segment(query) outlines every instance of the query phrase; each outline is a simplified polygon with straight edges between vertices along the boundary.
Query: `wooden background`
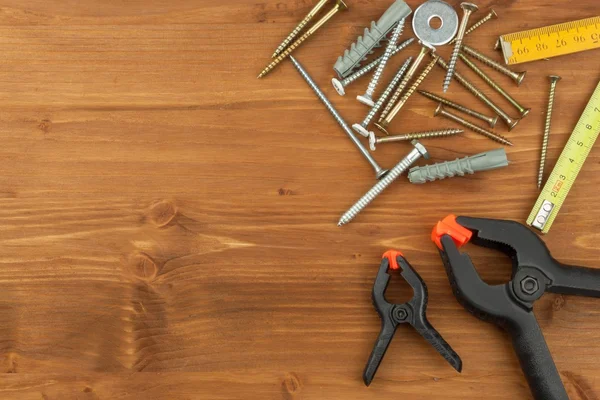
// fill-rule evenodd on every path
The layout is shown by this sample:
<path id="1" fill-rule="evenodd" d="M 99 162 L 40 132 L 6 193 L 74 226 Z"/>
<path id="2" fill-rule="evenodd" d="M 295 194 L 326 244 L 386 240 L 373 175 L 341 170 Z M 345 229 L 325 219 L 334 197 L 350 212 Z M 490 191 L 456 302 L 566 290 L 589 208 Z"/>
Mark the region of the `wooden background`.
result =
<path id="1" fill-rule="evenodd" d="M 338 229 L 337 218 L 374 183 L 374 174 L 288 61 L 262 81 L 255 79 L 274 49 L 313 4 L 313 0 L 105 0 L 0 0 L 0 399 L 447 399 L 530 399 L 529 391 L 506 334 L 470 316 L 456 303 L 429 233 L 436 221 L 450 213 L 525 221 L 538 194 L 535 185 L 550 73 L 561 75 L 549 161 L 552 166 L 600 77 L 598 50 L 521 66 L 530 71 L 521 88 L 499 74 L 491 74 L 533 111 L 511 134 L 501 125 L 498 130 L 516 143 L 509 152 L 510 168 L 416 187 L 401 178 L 352 224 Z M 379 321 L 369 295 L 382 252 L 390 248 L 401 249 L 430 286 L 429 319 L 464 360 L 464 373 L 458 374 L 410 328 L 400 328 L 371 388 L 365 388 L 360 376 L 379 330 Z M 600 300 L 547 294 L 535 310 L 571 399 L 600 400 Z M 346 98 L 338 97 L 329 83 L 335 58 L 390 4 L 390 0 L 349 0 L 350 11 L 337 16 L 296 54 L 350 123 L 361 121 L 368 109 L 353 99 L 368 85 L 365 79 L 349 88 Z M 595 149 L 546 242 L 560 261 L 598 266 L 598 196 L 600 152 Z M 499 59 L 491 49 L 498 34 L 598 15 L 597 1 L 485 1 L 473 20 L 481 18 L 492 6 L 501 18 L 480 29 L 467 42 Z M 452 126 L 450 122 L 432 118 L 434 104 L 415 95 L 393 124 L 394 133 Z M 462 137 L 425 142 L 435 162 L 499 147 L 489 140 L 468 132 Z M 510 264 L 497 254 L 471 249 L 476 264 L 488 283 L 501 283 L 510 278 Z M 410 150 L 407 144 L 382 145 L 374 155 L 383 166 L 391 167 Z M 454 81 L 449 96 L 483 111 L 487 111 Z M 440 94 L 443 73 L 436 68 L 422 87 Z M 388 74 L 419 48 L 415 45 L 393 59 Z M 398 283 L 390 297 L 399 301 L 411 297 L 408 288 Z M 460 63 L 458 67 L 484 89 L 484 85 Z M 497 102 L 515 114 L 506 102 Z"/>

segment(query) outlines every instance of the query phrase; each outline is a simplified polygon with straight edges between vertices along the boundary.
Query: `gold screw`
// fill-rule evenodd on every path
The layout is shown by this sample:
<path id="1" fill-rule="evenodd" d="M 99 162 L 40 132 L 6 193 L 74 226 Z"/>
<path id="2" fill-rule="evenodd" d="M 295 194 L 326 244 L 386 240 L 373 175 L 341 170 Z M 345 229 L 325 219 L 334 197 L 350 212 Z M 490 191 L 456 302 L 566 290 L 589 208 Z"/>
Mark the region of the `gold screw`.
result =
<path id="1" fill-rule="evenodd" d="M 269 64 L 258 76 L 259 80 L 270 72 L 293 52 L 299 46 L 316 32 L 336 14 L 340 11 L 349 9 L 343 0 L 336 0 L 336 4 L 330 12 L 329 12 L 314 25 L 304 34 L 299 38 L 282 53 Z"/>
<path id="2" fill-rule="evenodd" d="M 462 45 L 462 50 L 467 54 L 475 58 L 484 64 L 507 76 L 508 76 L 512 79 L 519 85 L 521 84 L 527 72 L 526 71 L 520 72 L 515 72 L 506 67 L 490 58 L 486 56 L 480 52 L 466 45 Z"/>
<path id="3" fill-rule="evenodd" d="M 475 132 L 487 137 L 493 140 L 506 145 L 513 146 L 512 142 L 500 135 L 493 132 L 487 130 L 464 119 L 445 110 L 442 104 L 440 103 L 435 111 L 434 116 L 442 116 L 446 118 L 454 121 L 470 129 Z"/>
<path id="4" fill-rule="evenodd" d="M 459 56 L 463 62 L 488 84 L 491 87 L 495 90 L 501 95 L 518 110 L 521 115 L 521 119 L 528 115 L 531 110 L 530 108 L 525 108 L 498 84 L 491 78 L 482 70 L 478 67 L 462 53 L 460 53 Z"/>
<path id="5" fill-rule="evenodd" d="M 480 120 L 487 122 L 493 129 L 497 123 L 499 117 L 497 115 L 493 117 L 488 116 L 445 98 L 423 90 L 417 91 L 423 96 L 438 103 L 441 103 L 450 108 L 455 109 Z"/>
<path id="6" fill-rule="evenodd" d="M 416 132 L 398 135 L 383 137 L 376 137 L 374 133 L 370 132 L 369 140 L 370 144 L 370 148 L 372 151 L 376 151 L 376 144 L 394 142 L 411 141 L 415 140 L 437 138 L 453 136 L 459 134 L 464 133 L 464 130 L 460 129 L 445 129 L 441 130 L 436 130 L 421 132 Z"/>
<path id="7" fill-rule="evenodd" d="M 284 51 L 287 47 L 299 34 L 306 26 L 321 10 L 325 6 L 329 0 L 320 0 L 314 7 L 305 17 L 294 29 L 288 36 L 279 46 L 273 54 L 271 58 L 275 58 Z"/>
<path id="8" fill-rule="evenodd" d="M 546 159 L 550 133 L 551 129 L 551 124 L 554 104 L 555 94 L 557 84 L 561 77 L 556 75 L 549 76 L 551 84 L 549 97 L 549 101 L 547 110 L 545 127 L 542 148 L 541 152 L 540 167 L 538 177 L 538 181 L 537 186 L 539 190 L 542 185 Z"/>
<path id="9" fill-rule="evenodd" d="M 497 13 L 492 9 L 487 15 L 472 26 L 465 32 L 465 36 L 469 35 L 471 33 L 489 21 L 498 18 L 498 17 Z M 456 40 L 456 38 L 449 43 L 450 44 L 454 44 Z"/>
<path id="10" fill-rule="evenodd" d="M 439 56 L 434 56 L 433 60 L 429 63 L 418 78 L 414 81 L 412 85 L 395 107 L 390 112 L 382 122 L 375 124 L 377 128 L 387 134 L 387 129 L 386 129 L 398 113 L 404 106 L 408 100 L 428 75 L 436 64 Z"/>

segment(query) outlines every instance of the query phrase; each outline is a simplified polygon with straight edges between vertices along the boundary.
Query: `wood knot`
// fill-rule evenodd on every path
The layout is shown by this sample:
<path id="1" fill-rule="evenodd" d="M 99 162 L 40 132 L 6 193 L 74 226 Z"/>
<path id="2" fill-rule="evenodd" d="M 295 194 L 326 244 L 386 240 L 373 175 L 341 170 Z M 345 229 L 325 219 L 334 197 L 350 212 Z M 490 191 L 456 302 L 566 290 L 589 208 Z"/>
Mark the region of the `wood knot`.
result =
<path id="1" fill-rule="evenodd" d="M 559 311 L 564 307 L 566 303 L 566 298 L 565 300 L 564 296 L 559 294 L 554 298 L 552 305 L 552 310 L 555 312 Z"/>
<path id="2" fill-rule="evenodd" d="M 140 279 L 147 281 L 151 281 L 156 278 L 159 269 L 157 265 L 152 258 L 148 255 L 144 253 L 135 253 L 129 260 L 129 268 L 133 275 Z"/>
<path id="3" fill-rule="evenodd" d="M 17 357 L 18 357 L 16 353 L 11 352 L 6 355 L 5 361 L 6 359 L 6 367 L 5 372 L 8 373 L 17 373 L 17 365 L 18 367 Z"/>
<path id="4" fill-rule="evenodd" d="M 51 130 L 52 126 L 52 122 L 46 118 L 39 123 L 38 127 L 44 134 L 48 134 Z"/>
<path id="5" fill-rule="evenodd" d="M 292 190 L 288 189 L 281 188 L 278 190 L 278 194 L 281 196 L 290 196 L 295 194 Z"/>
<path id="6" fill-rule="evenodd" d="M 170 201 L 164 200 L 159 202 L 152 205 L 148 213 L 149 220 L 158 227 L 164 227 L 171 223 L 176 216 L 178 211 L 176 205 Z"/>
<path id="7" fill-rule="evenodd" d="M 290 399 L 292 394 L 293 395 L 300 393 L 302 385 L 300 379 L 295 373 L 291 372 L 286 374 L 286 375 L 282 382 L 282 389 L 285 397 Z"/>

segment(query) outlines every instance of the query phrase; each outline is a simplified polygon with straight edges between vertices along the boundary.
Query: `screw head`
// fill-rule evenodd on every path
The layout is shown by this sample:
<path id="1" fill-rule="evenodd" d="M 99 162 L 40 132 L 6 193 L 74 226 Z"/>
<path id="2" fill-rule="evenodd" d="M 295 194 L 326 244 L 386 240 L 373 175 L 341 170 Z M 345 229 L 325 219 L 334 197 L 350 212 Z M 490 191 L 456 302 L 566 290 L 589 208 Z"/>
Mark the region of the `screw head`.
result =
<path id="1" fill-rule="evenodd" d="M 336 4 L 339 8 L 341 10 L 347 10 L 348 8 L 347 4 L 342 0 L 336 0 Z"/>
<path id="2" fill-rule="evenodd" d="M 550 75 L 549 78 L 551 82 L 551 83 L 555 83 L 561 80 L 562 78 L 560 76 L 554 75 Z"/>
<path id="3" fill-rule="evenodd" d="M 465 2 L 464 2 L 460 4 L 460 5 L 463 10 L 471 12 L 474 12 L 478 10 L 478 6 L 476 4 Z"/>
<path id="4" fill-rule="evenodd" d="M 384 127 L 383 123 L 375 123 L 374 125 L 381 131 L 387 135 L 389 136 L 389 132 L 387 131 L 385 125 Z"/>
<path id="5" fill-rule="evenodd" d="M 495 10 L 492 9 L 490 13 L 492 19 L 497 19 L 498 17 L 498 15 Z"/>
<path id="6" fill-rule="evenodd" d="M 340 96 L 344 96 L 345 94 L 345 89 L 341 82 L 341 81 L 336 78 L 332 78 L 332 82 L 333 86 L 336 91 Z"/>
<path id="7" fill-rule="evenodd" d="M 417 149 L 422 156 L 423 158 L 428 159 L 430 158 L 429 154 L 426 148 L 421 143 L 416 140 L 412 141 L 413 146 Z"/>
<path id="8" fill-rule="evenodd" d="M 434 116 L 439 116 L 445 110 L 443 104 L 441 103 L 440 102 L 434 113 Z"/>
<path id="9" fill-rule="evenodd" d="M 354 124 L 352 127 L 355 131 L 364 137 L 368 138 L 369 136 L 369 131 L 368 131 L 361 125 L 357 123 L 358 124 Z"/>
<path id="10" fill-rule="evenodd" d="M 525 109 L 521 115 L 521 118 L 523 118 L 527 116 L 531 111 L 531 108 L 527 108 L 529 109 Z"/>
<path id="11" fill-rule="evenodd" d="M 496 115 L 492 120 L 490 124 L 491 128 L 495 128 L 496 125 L 499 119 L 498 115 L 497 117 Z"/>
<path id="12" fill-rule="evenodd" d="M 518 86 L 520 86 L 525 77 L 527 73 L 527 71 L 523 71 L 518 73 L 518 77 L 516 82 Z M 498 42 L 499 44 L 499 41 Z"/>
<path id="13" fill-rule="evenodd" d="M 361 95 L 357 96 L 357 100 L 363 104 L 364 104 L 370 107 L 374 107 L 374 102 L 371 96 L 367 94 L 363 94 L 365 95 Z"/>
<path id="14" fill-rule="evenodd" d="M 375 135 L 374 132 L 369 132 L 369 142 L 370 150 L 372 151 L 376 151 L 376 146 L 377 140 Z"/>
<path id="15" fill-rule="evenodd" d="M 539 284 L 537 279 L 533 277 L 530 276 L 526 276 L 521 282 L 521 290 L 528 295 L 534 295 L 539 289 Z"/>
<path id="16" fill-rule="evenodd" d="M 518 124 L 520 121 L 520 119 L 513 119 L 515 120 L 511 120 L 511 122 L 508 122 L 509 132 L 513 130 Z"/>

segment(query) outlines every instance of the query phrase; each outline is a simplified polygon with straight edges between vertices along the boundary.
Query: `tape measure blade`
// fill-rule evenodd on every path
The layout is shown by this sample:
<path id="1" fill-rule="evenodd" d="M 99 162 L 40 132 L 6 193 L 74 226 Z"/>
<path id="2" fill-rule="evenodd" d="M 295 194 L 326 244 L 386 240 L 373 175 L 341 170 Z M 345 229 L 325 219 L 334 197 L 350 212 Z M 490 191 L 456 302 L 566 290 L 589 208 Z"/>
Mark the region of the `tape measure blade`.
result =
<path id="1" fill-rule="evenodd" d="M 555 220 L 592 149 L 600 133 L 600 83 L 599 83 L 589 101 L 544 187 L 526 223 L 536 228 L 543 233 L 548 233 Z"/>

